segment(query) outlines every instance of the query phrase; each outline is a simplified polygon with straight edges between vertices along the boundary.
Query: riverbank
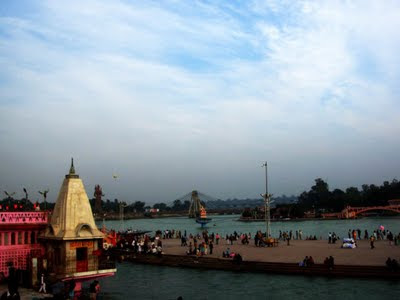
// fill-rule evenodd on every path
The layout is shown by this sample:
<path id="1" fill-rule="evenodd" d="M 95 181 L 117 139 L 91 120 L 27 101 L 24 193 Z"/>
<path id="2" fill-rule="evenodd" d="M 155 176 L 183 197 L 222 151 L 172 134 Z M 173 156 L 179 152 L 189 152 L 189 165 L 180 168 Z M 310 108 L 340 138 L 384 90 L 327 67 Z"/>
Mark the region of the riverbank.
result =
<path id="1" fill-rule="evenodd" d="M 319 241 L 297 240 L 291 241 L 289 246 L 286 242 L 279 243 L 277 247 L 257 247 L 253 245 L 245 245 L 239 244 L 227 245 L 224 240 L 219 245 L 215 245 L 213 253 L 200 257 L 186 255 L 187 247 L 181 247 L 179 239 L 167 239 L 163 241 L 163 254 L 161 257 L 153 255 L 134 255 L 124 251 L 117 251 L 117 254 L 130 261 L 140 263 L 168 266 L 208 269 L 253 272 L 307 275 L 342 277 L 385 278 L 400 279 L 400 272 L 390 272 L 384 264 L 388 256 L 400 260 L 400 246 L 390 246 L 387 241 L 377 241 L 374 249 L 370 249 L 369 241 L 359 240 L 357 249 L 342 249 L 339 244 L 328 244 L 325 240 Z M 239 253 L 244 260 L 239 264 L 231 259 L 222 258 L 222 252 L 229 247 L 231 253 Z M 311 267 L 300 267 L 298 262 L 303 261 L 305 256 L 312 256 L 316 265 Z M 329 256 L 333 256 L 336 264 L 332 270 L 322 263 Z"/>
<path id="2" fill-rule="evenodd" d="M 184 212 L 180 213 L 166 213 L 158 214 L 160 213 L 147 215 L 140 213 L 142 214 L 124 214 L 124 220 L 146 219 L 153 219 L 168 218 L 185 217 L 189 219 L 188 217 L 188 213 L 187 212 Z M 120 215 L 115 213 L 111 213 L 113 214 L 108 214 L 104 217 L 104 219 L 102 215 L 95 215 L 94 217 L 96 221 L 102 221 L 103 219 L 106 221 L 120 221 Z M 208 213 L 209 216 L 231 215 L 235 215 L 233 214 L 226 214 L 212 213 Z"/>
<path id="3" fill-rule="evenodd" d="M 297 218 L 293 219 L 289 218 L 283 218 L 281 219 L 272 219 L 269 221 L 274 222 L 292 222 L 311 221 L 315 220 L 319 221 L 328 220 L 341 220 L 337 218 Z M 245 222 L 265 222 L 265 219 L 244 218 L 241 217 L 236 221 Z"/>
<path id="4" fill-rule="evenodd" d="M 53 295 L 49 293 L 45 294 L 44 293 L 40 293 L 33 289 L 25 288 L 20 287 L 19 289 L 18 287 L 18 292 L 21 300 L 42 299 L 52 299 L 53 297 Z M 7 284 L 0 284 L 0 297 L 4 293 L 8 291 L 8 287 Z"/>
<path id="5" fill-rule="evenodd" d="M 150 219 L 169 218 L 180 217 L 187 217 L 187 213 L 183 214 L 173 213 L 175 214 L 154 214 L 147 216 L 143 214 L 125 214 L 124 216 L 124 220 L 148 219 Z M 103 218 L 103 216 L 95 216 L 95 221 L 100 221 L 104 220 L 109 221 L 120 221 L 120 215 L 118 214 L 108 214 Z"/>
<path id="6" fill-rule="evenodd" d="M 352 249 L 343 249 L 339 240 L 336 244 L 329 244 L 327 240 L 291 240 L 289 246 L 286 242 L 280 241 L 277 247 L 256 247 L 252 239 L 249 245 L 243 245 L 237 241 L 231 245 L 227 244 L 225 240 L 221 240 L 218 246 L 214 244 L 214 250 L 212 255 L 208 254 L 207 257 L 222 258 L 222 252 L 229 247 L 231 252 L 240 253 L 243 259 L 247 261 L 272 262 L 289 263 L 298 263 L 303 260 L 305 256 L 312 256 L 316 263 L 323 263 L 327 256 L 334 256 L 336 264 L 347 265 L 376 266 L 385 266 L 386 257 L 396 258 L 399 262 L 400 256 L 400 246 L 390 246 L 388 241 L 375 241 L 375 249 L 370 249 L 370 243 L 366 240 L 361 240 L 357 241 L 358 248 Z M 180 239 L 163 239 L 163 252 L 167 254 L 178 255 L 185 255 L 188 247 L 180 247 Z"/>

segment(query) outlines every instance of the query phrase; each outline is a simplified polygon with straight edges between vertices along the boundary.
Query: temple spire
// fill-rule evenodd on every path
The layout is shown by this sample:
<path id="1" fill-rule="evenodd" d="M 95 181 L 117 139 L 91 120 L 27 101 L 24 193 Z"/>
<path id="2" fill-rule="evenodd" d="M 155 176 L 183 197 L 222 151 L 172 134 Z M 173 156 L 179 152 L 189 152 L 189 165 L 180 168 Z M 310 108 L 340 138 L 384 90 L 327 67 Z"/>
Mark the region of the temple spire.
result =
<path id="1" fill-rule="evenodd" d="M 66 175 L 66 178 L 79 178 L 79 175 L 76 174 L 75 171 L 73 158 L 71 158 L 71 164 L 69 172 L 70 173 Z"/>
<path id="2" fill-rule="evenodd" d="M 74 165 L 73 158 L 71 158 L 71 165 L 69 173 L 70 175 L 74 175 L 75 174 L 75 170 Z"/>

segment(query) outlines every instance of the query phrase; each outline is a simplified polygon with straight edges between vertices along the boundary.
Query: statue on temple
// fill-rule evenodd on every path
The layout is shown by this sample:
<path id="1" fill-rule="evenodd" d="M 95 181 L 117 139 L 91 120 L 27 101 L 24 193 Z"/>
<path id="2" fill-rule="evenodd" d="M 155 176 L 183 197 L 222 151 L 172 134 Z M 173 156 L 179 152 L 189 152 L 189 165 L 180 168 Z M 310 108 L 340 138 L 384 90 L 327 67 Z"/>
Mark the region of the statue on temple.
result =
<path id="1" fill-rule="evenodd" d="M 49 190 L 45 190 L 43 191 L 39 191 L 37 192 L 43 196 L 44 209 L 46 210 L 47 208 L 47 202 L 46 202 L 48 191 L 49 193 Z"/>
<path id="2" fill-rule="evenodd" d="M 102 211 L 102 196 L 104 196 L 103 192 L 102 194 L 102 189 L 100 185 L 96 185 L 95 188 L 94 194 L 95 200 L 95 205 L 94 212 L 97 213 L 101 213 Z"/>

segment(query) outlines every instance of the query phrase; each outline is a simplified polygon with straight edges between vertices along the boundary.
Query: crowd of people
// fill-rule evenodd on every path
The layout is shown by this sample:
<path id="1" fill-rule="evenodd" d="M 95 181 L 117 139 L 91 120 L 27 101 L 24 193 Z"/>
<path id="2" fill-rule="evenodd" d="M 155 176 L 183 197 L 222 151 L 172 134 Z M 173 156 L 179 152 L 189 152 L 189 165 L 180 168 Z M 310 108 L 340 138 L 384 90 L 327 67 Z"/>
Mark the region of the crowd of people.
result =
<path id="1" fill-rule="evenodd" d="M 386 259 L 386 264 L 387 268 L 391 271 L 396 272 L 399 270 L 399 264 L 397 260 L 395 259 L 391 259 L 389 256 L 387 260 Z"/>
<path id="2" fill-rule="evenodd" d="M 158 234 L 154 237 L 150 237 L 149 235 L 145 234 L 138 235 L 130 233 L 125 234 L 120 236 L 121 237 L 117 244 L 117 248 L 129 250 L 136 254 L 154 254 L 163 255 L 162 243 L 162 239 Z"/>
<path id="3" fill-rule="evenodd" d="M 328 267 L 331 270 L 333 270 L 334 264 L 334 260 L 333 256 L 328 256 L 330 257 L 326 257 L 324 261 L 324 265 Z"/>
<path id="4" fill-rule="evenodd" d="M 314 265 L 315 263 L 313 258 L 311 257 L 313 256 L 306 256 L 299 264 L 300 267 L 310 267 Z"/>
<path id="5" fill-rule="evenodd" d="M 193 234 L 189 234 L 185 231 L 167 229 L 163 231 L 157 230 L 156 234 L 153 238 L 146 234 L 142 235 L 133 235 L 131 239 L 127 238 L 122 238 L 118 243 L 118 247 L 132 250 L 135 253 L 144 253 L 157 254 L 161 255 L 163 253 L 162 242 L 163 239 L 171 239 L 175 238 L 180 239 L 182 247 L 187 247 L 186 254 L 189 255 L 201 256 L 212 255 L 214 250 L 214 246 L 220 244 L 222 240 L 227 246 L 236 244 L 249 245 L 250 241 L 254 239 L 254 245 L 258 247 L 267 246 L 269 238 L 262 231 L 258 231 L 253 235 L 250 233 L 239 233 L 235 230 L 233 233 L 221 235 L 218 233 L 209 233 L 206 229 L 201 233 Z M 348 234 L 348 238 L 341 239 L 335 232 L 328 232 L 328 244 L 334 244 L 339 240 L 346 240 L 351 239 L 356 243 L 357 240 L 366 239 L 370 241 L 371 249 L 375 248 L 374 244 L 376 240 L 388 240 L 390 245 L 396 245 L 400 244 L 400 234 L 394 235 L 392 232 L 381 227 L 369 234 L 368 230 L 361 231 L 360 229 L 349 229 Z M 279 236 L 277 240 L 287 241 L 289 246 L 289 240 L 317 240 L 316 235 L 306 235 L 305 238 L 301 229 L 299 230 L 279 231 Z M 222 257 L 227 258 L 234 258 L 235 261 L 242 261 L 241 254 L 233 253 L 228 246 L 222 253 Z M 298 265 L 305 267 L 314 265 L 314 260 L 312 256 L 306 256 Z M 388 258 L 386 265 L 390 270 L 397 271 L 398 267 L 398 262 L 394 259 Z M 334 263 L 334 258 L 331 256 L 325 258 L 324 264 L 332 270 Z"/>
<path id="6" fill-rule="evenodd" d="M 390 245 L 391 244 L 400 245 L 400 233 L 396 235 L 391 232 L 391 231 L 386 229 L 382 226 L 379 226 L 381 227 L 375 230 L 370 234 L 366 228 L 363 233 L 362 230 L 358 229 L 349 229 L 348 232 L 348 238 L 352 238 L 355 240 L 368 240 L 372 237 L 376 240 L 388 240 Z"/>

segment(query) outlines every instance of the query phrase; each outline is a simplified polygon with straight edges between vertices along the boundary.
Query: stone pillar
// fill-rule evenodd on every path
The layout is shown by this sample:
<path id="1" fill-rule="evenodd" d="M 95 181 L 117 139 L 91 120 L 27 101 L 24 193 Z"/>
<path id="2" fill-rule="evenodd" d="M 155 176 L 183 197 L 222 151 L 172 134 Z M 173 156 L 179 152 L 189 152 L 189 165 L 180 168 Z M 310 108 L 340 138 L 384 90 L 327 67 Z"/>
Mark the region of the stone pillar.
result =
<path id="1" fill-rule="evenodd" d="M 31 274 L 32 282 L 32 286 L 36 286 L 38 283 L 38 259 L 36 258 L 32 258 L 32 267 Z"/>

